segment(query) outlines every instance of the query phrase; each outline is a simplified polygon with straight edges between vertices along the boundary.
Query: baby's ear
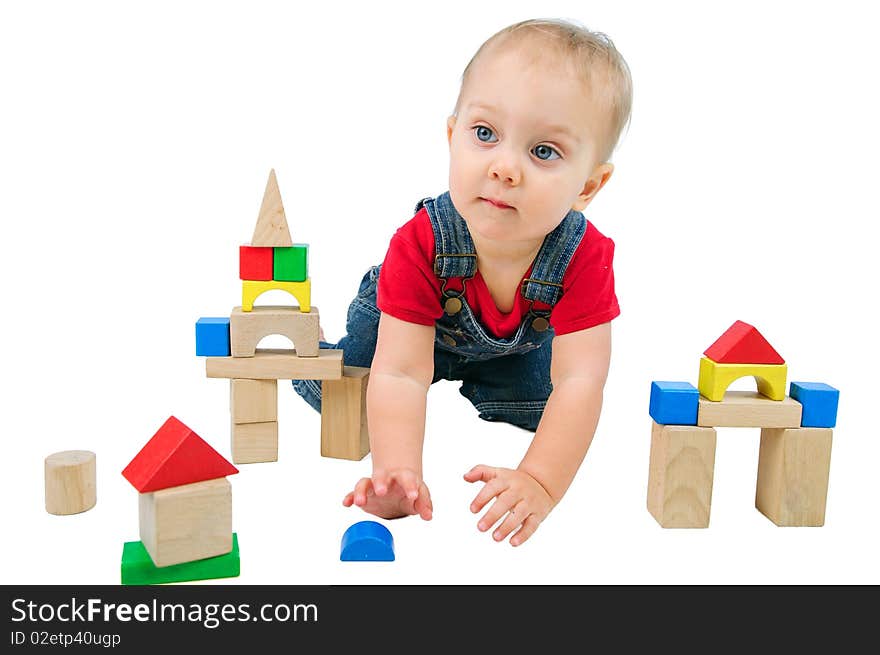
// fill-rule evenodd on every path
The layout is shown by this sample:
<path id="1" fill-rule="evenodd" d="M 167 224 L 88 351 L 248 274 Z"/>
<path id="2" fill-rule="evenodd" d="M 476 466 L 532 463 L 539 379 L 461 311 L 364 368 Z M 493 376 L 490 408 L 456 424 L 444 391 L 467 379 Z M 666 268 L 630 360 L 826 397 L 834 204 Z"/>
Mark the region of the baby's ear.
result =
<path id="1" fill-rule="evenodd" d="M 453 130 L 457 120 L 457 117 L 454 115 L 450 115 L 447 120 L 447 137 L 451 146 L 451 139 Z"/>
<path id="2" fill-rule="evenodd" d="M 571 207 L 576 211 L 583 211 L 589 204 L 598 192 L 610 178 L 613 172 L 614 168 L 613 164 L 606 162 L 597 166 L 585 183 L 583 188 L 577 199 Z"/>

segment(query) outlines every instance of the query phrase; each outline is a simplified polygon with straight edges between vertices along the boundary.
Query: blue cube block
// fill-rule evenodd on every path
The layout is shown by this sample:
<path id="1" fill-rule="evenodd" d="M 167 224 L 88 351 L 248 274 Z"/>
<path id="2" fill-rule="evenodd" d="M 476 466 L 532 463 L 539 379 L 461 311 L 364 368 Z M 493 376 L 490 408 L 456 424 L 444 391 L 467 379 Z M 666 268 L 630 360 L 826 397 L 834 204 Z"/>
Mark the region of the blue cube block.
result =
<path id="1" fill-rule="evenodd" d="M 663 381 L 652 381 L 650 396 L 649 413 L 656 423 L 666 425 L 697 425 L 699 394 L 697 388 L 687 382 Z"/>
<path id="2" fill-rule="evenodd" d="M 196 356 L 230 356 L 230 317 L 201 317 L 196 324 Z"/>
<path id="3" fill-rule="evenodd" d="M 340 557 L 341 561 L 394 561 L 395 557 L 394 552 L 393 538 L 391 532 L 383 525 L 374 521 L 361 521 L 350 526 L 342 536 Z"/>
<path id="4" fill-rule="evenodd" d="M 789 396 L 802 404 L 802 427 L 818 427 L 831 428 L 835 426 L 839 399 L 839 390 L 824 383 L 806 382 L 799 382 L 791 381 L 790 386 Z"/>

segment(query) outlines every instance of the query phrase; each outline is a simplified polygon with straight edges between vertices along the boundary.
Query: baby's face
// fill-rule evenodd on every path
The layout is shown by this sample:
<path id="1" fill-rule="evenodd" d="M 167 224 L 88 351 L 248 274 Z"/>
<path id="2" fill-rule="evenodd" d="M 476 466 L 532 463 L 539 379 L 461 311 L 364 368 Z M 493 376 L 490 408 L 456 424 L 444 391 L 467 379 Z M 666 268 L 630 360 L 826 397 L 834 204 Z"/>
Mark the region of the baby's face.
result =
<path id="1" fill-rule="evenodd" d="M 466 221 L 473 236 L 498 242 L 538 243 L 557 226 L 571 209 L 583 209 L 589 201 L 584 199 L 585 185 L 595 193 L 596 184 L 587 184 L 598 165 L 599 141 L 608 118 L 596 109 L 597 104 L 572 70 L 538 62 L 530 66 L 520 50 L 514 47 L 495 52 L 484 53 L 471 70 L 461 98 L 458 116 L 449 118 L 450 168 L 450 195 L 456 208 Z M 508 206 L 502 208 L 489 201 L 498 201 Z"/>

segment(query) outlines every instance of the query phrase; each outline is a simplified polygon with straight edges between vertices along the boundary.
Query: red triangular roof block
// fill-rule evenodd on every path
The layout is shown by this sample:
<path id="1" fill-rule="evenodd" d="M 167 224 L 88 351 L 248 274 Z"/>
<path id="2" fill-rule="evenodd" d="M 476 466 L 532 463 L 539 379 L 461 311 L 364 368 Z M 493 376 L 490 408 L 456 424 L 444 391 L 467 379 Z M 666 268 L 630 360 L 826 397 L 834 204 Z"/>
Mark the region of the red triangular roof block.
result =
<path id="1" fill-rule="evenodd" d="M 768 364 L 785 364 L 784 360 L 759 332 L 755 327 L 738 320 L 703 352 L 710 359 L 719 363 Z"/>
<path id="2" fill-rule="evenodd" d="M 123 476 L 141 493 L 145 493 L 176 486 L 219 478 L 238 473 L 237 469 L 198 435 L 175 417 L 171 415 L 122 472 Z"/>

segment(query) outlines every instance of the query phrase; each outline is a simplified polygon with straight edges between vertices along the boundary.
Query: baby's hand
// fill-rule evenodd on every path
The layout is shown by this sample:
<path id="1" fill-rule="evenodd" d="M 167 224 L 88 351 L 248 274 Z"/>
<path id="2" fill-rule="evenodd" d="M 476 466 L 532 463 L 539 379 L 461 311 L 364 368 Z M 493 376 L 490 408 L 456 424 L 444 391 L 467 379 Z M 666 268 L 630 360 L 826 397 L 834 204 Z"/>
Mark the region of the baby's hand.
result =
<path id="1" fill-rule="evenodd" d="M 363 478 L 357 482 L 353 491 L 347 494 L 343 500 L 343 505 L 347 507 L 355 505 L 367 512 L 381 518 L 390 519 L 416 514 L 425 520 L 431 520 L 433 508 L 428 488 L 418 474 L 410 469 L 395 469 L 388 471 L 380 470 L 374 471 L 371 478 Z"/>
<path id="2" fill-rule="evenodd" d="M 470 508 L 473 513 L 478 513 L 492 498 L 496 500 L 479 521 L 477 526 L 480 531 L 486 531 L 494 525 L 506 514 L 503 521 L 492 535 L 496 541 L 503 541 L 514 529 L 520 528 L 511 538 L 509 543 L 513 546 L 521 545 L 536 531 L 539 525 L 554 507 L 554 501 L 541 484 L 524 471 L 478 465 L 464 475 L 464 479 L 469 482 L 481 481 L 486 483 L 472 502 Z"/>

